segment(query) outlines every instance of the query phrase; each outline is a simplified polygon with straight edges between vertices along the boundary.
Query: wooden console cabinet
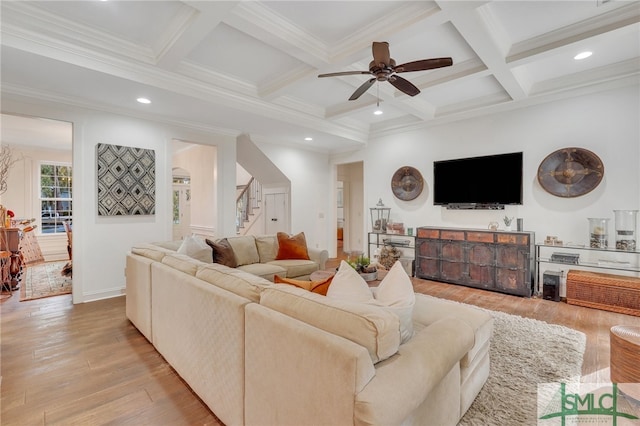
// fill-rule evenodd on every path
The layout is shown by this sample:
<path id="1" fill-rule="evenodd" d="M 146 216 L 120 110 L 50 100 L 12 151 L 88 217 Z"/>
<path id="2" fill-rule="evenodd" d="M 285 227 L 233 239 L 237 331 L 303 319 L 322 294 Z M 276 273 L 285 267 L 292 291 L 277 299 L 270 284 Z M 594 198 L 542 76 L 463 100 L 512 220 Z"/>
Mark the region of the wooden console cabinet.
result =
<path id="1" fill-rule="evenodd" d="M 446 282 L 522 296 L 531 297 L 534 280 L 534 234 L 527 232 L 510 232 L 447 228 L 421 227 L 417 229 L 416 247 L 415 275 L 419 278 Z"/>

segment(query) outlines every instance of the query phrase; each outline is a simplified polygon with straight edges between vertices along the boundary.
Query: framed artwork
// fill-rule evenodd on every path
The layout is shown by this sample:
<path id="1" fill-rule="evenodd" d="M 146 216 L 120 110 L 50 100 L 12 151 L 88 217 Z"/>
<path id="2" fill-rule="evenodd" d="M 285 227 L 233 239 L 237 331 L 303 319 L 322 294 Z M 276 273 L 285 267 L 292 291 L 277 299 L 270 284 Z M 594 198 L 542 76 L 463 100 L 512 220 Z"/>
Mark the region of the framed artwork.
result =
<path id="1" fill-rule="evenodd" d="M 98 143 L 97 148 L 97 190 L 98 216 L 104 216 L 151 215 L 155 214 L 155 150 Z"/>

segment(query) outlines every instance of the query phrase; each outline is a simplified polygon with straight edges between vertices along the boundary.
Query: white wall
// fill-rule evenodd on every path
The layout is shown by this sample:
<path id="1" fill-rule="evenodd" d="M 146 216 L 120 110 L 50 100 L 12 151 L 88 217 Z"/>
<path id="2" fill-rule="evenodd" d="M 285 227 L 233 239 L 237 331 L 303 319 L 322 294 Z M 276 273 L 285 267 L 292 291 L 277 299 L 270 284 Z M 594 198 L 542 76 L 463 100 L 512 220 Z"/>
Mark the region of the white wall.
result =
<path id="1" fill-rule="evenodd" d="M 217 222 L 216 227 L 219 232 L 230 236 L 235 230 L 235 137 L 217 135 L 153 122 L 127 116 L 112 114 L 17 96 L 4 94 L 1 112 L 23 114 L 73 122 L 74 222 L 74 257 L 73 302 L 79 303 L 123 294 L 125 281 L 124 272 L 126 254 L 133 244 L 150 241 L 167 240 L 171 238 L 171 139 L 177 139 L 217 146 L 217 201 L 216 206 Z M 97 211 L 96 186 L 96 147 L 97 143 L 105 143 L 154 149 L 156 153 L 156 214 L 149 216 L 98 217 Z"/>
<path id="2" fill-rule="evenodd" d="M 285 175 L 291 181 L 291 233 L 296 233 L 304 231 L 309 247 L 327 248 L 329 241 L 335 242 L 336 222 L 336 190 L 335 185 L 336 179 L 335 170 L 332 174 L 328 155 L 304 150 L 298 150 L 279 145 L 264 143 L 260 143 L 253 141 Z"/>
<path id="3" fill-rule="evenodd" d="M 489 221 L 499 221 L 505 215 L 524 218 L 524 230 L 535 231 L 538 243 L 548 235 L 555 235 L 566 242 L 588 243 L 588 217 L 613 217 L 613 209 L 640 209 L 640 102 L 638 89 L 623 88 L 482 117 L 379 138 L 371 142 L 367 149 L 331 158 L 334 164 L 364 160 L 365 208 L 373 207 L 380 197 L 386 205 L 391 207 L 391 219 L 411 227 L 431 225 L 456 227 L 487 228 Z M 524 151 L 524 200 L 522 206 L 508 206 L 502 211 L 482 211 L 450 210 L 434 205 L 431 191 L 433 186 L 433 161 L 447 159 L 519 151 Z M 585 148 L 597 154 L 604 163 L 605 173 L 601 184 L 590 193 L 576 198 L 560 198 L 547 193 L 537 182 L 537 169 L 542 160 L 555 150 L 572 146 Z M 399 168 L 406 165 L 417 168 L 425 180 L 425 189 L 417 199 L 405 202 L 393 197 L 390 184 L 392 175 Z M 613 219 L 609 235 L 613 235 Z"/>

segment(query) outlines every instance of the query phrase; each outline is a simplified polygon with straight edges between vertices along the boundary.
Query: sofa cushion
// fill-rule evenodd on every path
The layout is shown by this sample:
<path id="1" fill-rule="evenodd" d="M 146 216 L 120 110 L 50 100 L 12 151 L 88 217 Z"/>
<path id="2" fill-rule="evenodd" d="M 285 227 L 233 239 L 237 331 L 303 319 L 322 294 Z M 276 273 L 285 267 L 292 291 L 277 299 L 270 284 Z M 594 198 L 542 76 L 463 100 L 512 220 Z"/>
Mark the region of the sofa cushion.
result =
<path id="1" fill-rule="evenodd" d="M 210 246 L 212 250 L 213 262 L 217 263 L 233 268 L 237 267 L 235 256 L 233 250 L 226 237 L 217 241 L 213 241 L 208 239 L 205 239 L 206 244 Z"/>
<path id="2" fill-rule="evenodd" d="M 164 256 L 161 262 L 166 265 L 190 275 L 194 276 L 196 272 L 199 265 L 207 264 L 205 262 L 201 262 L 186 255 L 175 253 L 177 254 L 168 254 Z"/>
<path id="3" fill-rule="evenodd" d="M 309 260 L 306 240 L 304 232 L 301 232 L 295 235 L 290 235 L 283 232 L 277 232 L 278 248 L 278 252 L 275 260 L 294 259 L 302 259 Z"/>
<path id="4" fill-rule="evenodd" d="M 197 237 L 192 236 L 188 236 L 184 238 L 184 239 L 180 247 L 178 248 L 177 253 L 186 255 L 203 262 L 210 263 L 212 262 L 212 250 L 210 246 L 202 239 Z"/>
<path id="5" fill-rule="evenodd" d="M 275 275 L 279 275 L 285 277 L 287 276 L 287 270 L 277 265 L 257 263 L 239 266 L 237 269 L 241 270 L 246 272 L 260 277 L 269 281 L 273 282 Z"/>
<path id="6" fill-rule="evenodd" d="M 262 290 L 270 286 L 270 282 L 258 276 L 236 269 L 229 268 L 219 264 L 211 264 L 207 265 L 201 264 L 195 273 L 196 278 L 200 279 L 209 283 L 255 302 L 259 302 Z"/>
<path id="7" fill-rule="evenodd" d="M 318 270 L 320 268 L 316 262 L 310 260 L 294 259 L 290 259 L 288 260 L 277 260 L 267 263 L 271 265 L 277 266 L 283 268 L 287 271 L 286 277 L 300 277 L 308 275 Z"/>
<path id="8" fill-rule="evenodd" d="M 333 275 L 321 280 L 312 281 L 300 280 L 289 278 L 282 278 L 276 275 L 274 278 L 274 283 L 279 284 L 285 284 L 292 285 L 296 287 L 304 289 L 308 291 L 322 295 L 326 295 L 328 289 L 333 279 Z"/>
<path id="9" fill-rule="evenodd" d="M 237 266 L 247 265 L 260 262 L 260 260 L 255 241 L 254 236 L 246 235 L 248 236 L 227 237 L 229 243 L 233 249 Z"/>
<path id="10" fill-rule="evenodd" d="M 276 258 L 278 251 L 278 244 L 277 239 L 275 235 L 266 235 L 262 236 L 255 236 L 255 242 L 261 263 L 267 263 L 272 261 Z"/>
<path id="11" fill-rule="evenodd" d="M 464 368 L 470 365 L 483 356 L 486 345 L 490 340 L 493 329 L 493 317 L 486 311 L 473 306 L 422 294 L 416 294 L 416 305 L 413 314 L 414 321 L 425 325 L 429 325 L 441 319 L 454 318 L 458 318 L 465 322 L 473 329 L 475 337 L 475 342 L 472 348 L 461 361 L 461 367 Z"/>
<path id="12" fill-rule="evenodd" d="M 398 316 L 377 306 L 329 298 L 292 286 L 279 285 L 266 288 L 261 294 L 260 303 L 265 306 L 326 331 L 340 336 L 365 347 L 374 363 L 388 358 L 396 353 L 400 344 L 399 321 Z"/>
<path id="13" fill-rule="evenodd" d="M 371 289 L 361 276 L 345 261 L 341 261 L 339 269 L 327 293 L 328 297 L 337 298 L 343 300 L 380 306 L 398 316 L 400 321 L 401 343 L 406 343 L 413 335 L 413 320 L 412 315 L 415 302 L 415 295 L 412 284 L 401 263 L 396 261 L 377 288 Z"/>
<path id="14" fill-rule="evenodd" d="M 170 241 L 154 242 L 150 244 L 161 247 L 168 250 L 176 252 L 179 249 L 183 242 L 183 240 L 172 240 L 174 241 Z"/>
<path id="15" fill-rule="evenodd" d="M 161 261 L 164 256 L 172 252 L 166 249 L 156 246 L 149 244 L 140 244 L 132 247 L 131 252 L 134 254 L 138 255 L 157 261 Z"/>

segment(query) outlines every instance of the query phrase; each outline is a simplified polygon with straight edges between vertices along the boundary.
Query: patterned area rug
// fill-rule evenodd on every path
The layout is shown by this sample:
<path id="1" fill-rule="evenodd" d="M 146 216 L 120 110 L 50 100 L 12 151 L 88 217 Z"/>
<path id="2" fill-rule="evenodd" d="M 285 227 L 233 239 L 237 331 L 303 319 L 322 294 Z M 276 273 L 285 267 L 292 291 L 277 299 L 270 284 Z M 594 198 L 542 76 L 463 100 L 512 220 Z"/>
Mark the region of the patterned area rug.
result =
<path id="1" fill-rule="evenodd" d="M 30 265 L 26 267 L 26 273 L 20 289 L 20 301 L 23 301 L 71 293 L 72 291 L 72 279 L 61 274 L 62 269 L 68 261 L 57 261 L 55 262 L 48 262 L 35 265 Z"/>

